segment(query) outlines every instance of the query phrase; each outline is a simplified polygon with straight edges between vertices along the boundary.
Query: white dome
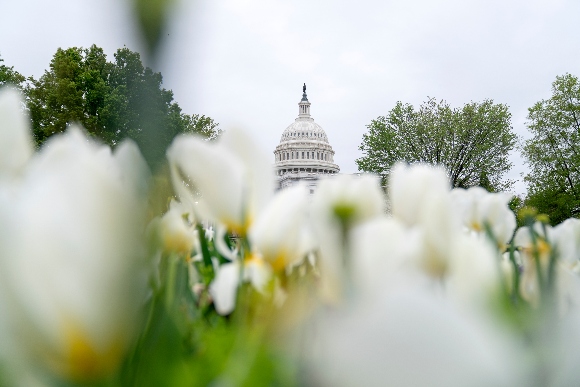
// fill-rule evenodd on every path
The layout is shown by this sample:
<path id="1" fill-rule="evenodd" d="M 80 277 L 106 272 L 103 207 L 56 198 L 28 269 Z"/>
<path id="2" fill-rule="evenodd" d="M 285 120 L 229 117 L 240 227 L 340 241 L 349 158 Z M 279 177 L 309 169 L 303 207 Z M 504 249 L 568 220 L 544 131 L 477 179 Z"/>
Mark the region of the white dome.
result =
<path id="1" fill-rule="evenodd" d="M 274 166 L 279 183 L 278 188 L 282 189 L 301 181 L 308 181 L 312 188 L 321 176 L 336 174 L 340 169 L 334 162 L 334 152 L 322 127 L 316 123 L 310 115 L 310 103 L 307 98 L 304 85 L 302 99 L 299 103 L 299 114 L 295 121 L 283 131 L 279 144 L 274 151 L 275 161 Z"/>
<path id="2" fill-rule="evenodd" d="M 284 131 L 281 138 L 280 143 L 295 140 L 308 140 L 321 141 L 328 144 L 328 139 L 325 132 L 320 125 L 314 122 L 314 118 L 298 117 L 295 122 L 288 126 Z"/>

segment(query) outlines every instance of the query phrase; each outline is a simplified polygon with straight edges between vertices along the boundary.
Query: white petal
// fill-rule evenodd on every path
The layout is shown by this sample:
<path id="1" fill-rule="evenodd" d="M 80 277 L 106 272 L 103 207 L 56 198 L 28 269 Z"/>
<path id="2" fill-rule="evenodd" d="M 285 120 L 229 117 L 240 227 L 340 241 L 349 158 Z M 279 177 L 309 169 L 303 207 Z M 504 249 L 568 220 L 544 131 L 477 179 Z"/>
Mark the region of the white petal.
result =
<path id="1" fill-rule="evenodd" d="M 121 179 L 126 180 L 126 185 L 138 188 L 138 193 L 143 196 L 147 193 L 147 182 L 150 176 L 149 168 L 138 147 L 132 140 L 125 140 L 115 148 L 114 157 L 121 172 Z"/>
<path id="2" fill-rule="evenodd" d="M 423 204 L 428 197 L 432 195 L 440 195 L 448 193 L 450 189 L 450 184 L 445 172 L 442 168 L 434 167 L 423 164 L 417 164 L 409 166 L 399 163 L 392 168 L 389 180 L 389 198 L 391 202 L 392 214 L 397 217 L 404 223 L 409 226 L 415 225 L 419 220 L 420 215 L 423 211 Z"/>
<path id="3" fill-rule="evenodd" d="M 8 212 L 1 209 L 0 276 L 0 289 L 10 300 L 11 315 L 23 348 L 27 346 L 50 345 L 44 350 L 66 353 L 67 324 L 74 325 L 96 349 L 104 349 L 120 338 L 130 340 L 132 323 L 141 301 L 143 287 L 146 280 L 137 261 L 143 251 L 142 238 L 144 229 L 142 221 L 144 210 L 132 182 L 121 179 L 121 169 L 110 152 L 91 142 L 79 131 L 73 129 L 62 135 L 54 136 L 43 150 L 31 160 Z"/>
<path id="4" fill-rule="evenodd" d="M 402 291 L 383 297 L 376 297 L 349 310 L 332 313 L 318 326 L 308 343 L 313 373 L 319 377 L 316 384 L 334 386 L 441 386 L 452 387 L 475 386 L 512 386 L 529 385 L 518 362 L 523 355 L 518 346 L 487 321 L 485 315 L 472 315 L 429 292 L 423 291 Z"/>
<path id="5" fill-rule="evenodd" d="M 309 200 L 307 186 L 299 185 L 281 191 L 272 199 L 251 228 L 249 236 L 253 248 L 260 252 L 263 258 L 273 264 L 286 266 L 303 257 L 306 252 L 301 250 L 301 231 L 307 220 L 308 198 Z"/>
<path id="6" fill-rule="evenodd" d="M 240 276 L 240 265 L 237 261 L 232 263 L 222 264 L 220 267 L 214 279 L 210 285 L 209 290 L 214 302 L 215 307 L 217 312 L 222 315 L 226 315 L 231 313 L 235 309 L 235 305 Z"/>
<path id="7" fill-rule="evenodd" d="M 252 284 L 254 288 L 260 292 L 264 292 L 267 284 L 272 277 L 272 271 L 268 265 L 259 258 L 255 258 L 248 261 L 244 264 L 244 281 L 248 281 Z"/>
<path id="8" fill-rule="evenodd" d="M 554 234 L 554 245 L 557 247 L 560 259 L 565 262 L 570 266 L 572 265 L 580 259 L 580 219 L 570 218 L 553 228 Z"/>
<path id="9" fill-rule="evenodd" d="M 176 173 L 172 173 L 173 185 L 181 188 L 178 192 L 181 201 L 188 201 L 192 203 L 198 201 L 193 196 L 194 190 L 199 190 L 202 196 L 199 200 L 204 202 L 210 212 L 211 220 L 215 220 L 223 223 L 230 227 L 241 229 L 245 226 L 244 211 L 244 167 L 237 158 L 214 144 L 210 144 L 199 137 L 191 136 L 178 136 L 173 142 L 166 153 L 171 166 L 178 169 L 186 176 L 180 176 Z M 195 187 L 185 187 L 182 177 L 190 178 Z"/>
<path id="10" fill-rule="evenodd" d="M 352 233 L 351 252 L 353 259 L 352 268 L 357 286 L 367 295 L 380 292 L 389 287 L 410 268 L 417 254 L 418 234 L 409 230 L 394 218 L 381 217 L 366 223 L 354 229 Z"/>
<path id="11" fill-rule="evenodd" d="M 275 187 L 275 177 L 271 162 L 270 157 L 257 147 L 255 142 L 243 131 L 235 128 L 231 128 L 226 131 L 219 140 L 219 144 L 225 151 L 230 153 L 236 157 L 244 167 L 244 181 L 247 186 L 245 193 L 248 197 L 246 198 L 246 210 L 251 221 L 254 221 L 270 200 L 273 195 Z"/>
<path id="12" fill-rule="evenodd" d="M 22 170 L 32 155 L 33 151 L 30 124 L 27 117 L 22 110 L 23 102 L 18 93 L 14 90 L 9 88 L 0 89 L 0 176 L 5 175 L 12 176 Z"/>

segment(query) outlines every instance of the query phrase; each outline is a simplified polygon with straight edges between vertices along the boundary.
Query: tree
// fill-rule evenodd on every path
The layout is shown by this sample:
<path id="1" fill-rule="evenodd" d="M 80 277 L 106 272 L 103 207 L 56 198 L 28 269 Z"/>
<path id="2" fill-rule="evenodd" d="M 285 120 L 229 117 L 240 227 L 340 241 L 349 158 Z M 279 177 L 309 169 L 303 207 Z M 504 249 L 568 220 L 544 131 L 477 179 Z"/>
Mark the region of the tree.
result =
<path id="1" fill-rule="evenodd" d="M 109 143 L 114 143 L 114 129 L 106 127 L 107 107 L 105 103 L 106 97 L 110 92 L 107 82 L 107 74 L 110 70 L 103 50 L 93 45 L 89 50 L 75 47 L 64 50 L 59 48 L 50 63 L 50 70 L 45 71 L 39 80 L 32 80 L 26 91 L 27 97 L 27 103 L 33 123 L 33 131 L 38 145 L 42 144 L 50 136 L 64 131 L 69 123 L 77 122 L 83 125 L 89 134 L 96 136 Z"/>
<path id="2" fill-rule="evenodd" d="M 188 133 L 192 134 L 195 133 L 200 134 L 205 137 L 209 140 L 214 140 L 218 138 L 221 133 L 221 129 L 219 128 L 219 124 L 217 123 L 211 118 L 204 115 L 195 114 L 191 115 L 183 114 L 182 118 L 185 124 L 185 128 L 184 133 Z"/>
<path id="3" fill-rule="evenodd" d="M 496 104 L 491 100 L 486 100 L 480 103 L 472 102 L 465 105 L 461 108 L 452 109 L 445 101 L 438 102 L 431 97 L 416 110 L 412 105 L 398 102 L 388 115 L 379 117 L 367 125 L 368 133 L 363 135 L 363 141 L 359 148 L 364 154 L 356 162 L 360 171 L 377 173 L 386 176 L 394 164 L 399 161 L 410 163 L 422 162 L 445 167 L 450 178 L 452 186 L 465 188 L 478 185 L 492 191 L 508 189 L 511 183 L 501 179 L 511 166 L 507 156 L 516 143 L 516 135 L 512 132 L 511 115 L 506 105 Z"/>
<path id="4" fill-rule="evenodd" d="M 0 83 L 0 87 L 10 84 L 19 88 L 21 88 L 25 80 L 25 77 L 16 71 L 15 71 L 13 67 L 9 67 L 1 63 L 5 61 L 0 57 Z"/>
<path id="5" fill-rule="evenodd" d="M 164 159 L 166 148 L 177 134 L 187 132 L 196 132 L 213 139 L 219 135 L 220 130 L 217 123 L 205 116 L 183 114 L 178 104 L 173 101 L 173 92 L 162 87 L 162 75 L 143 65 L 139 54 L 125 47 L 118 50 L 114 55 L 114 62 L 108 62 L 103 50 L 94 45 L 87 49 L 74 47 L 64 50 L 59 48 L 50 63 L 50 68 L 37 80 L 32 79 L 27 89 L 27 103 L 33 123 L 34 134 L 38 145 L 42 144 L 51 135 L 64 131 L 69 123 L 76 122 L 82 124 L 88 133 L 113 146 L 117 144 L 124 138 L 131 138 L 136 141 L 148 162 L 152 167 Z"/>
<path id="6" fill-rule="evenodd" d="M 575 215 L 577 215 L 577 207 L 578 203 L 576 199 L 565 192 L 549 187 L 528 193 L 524 203 L 528 207 L 532 207 L 536 209 L 538 213 L 544 214 L 548 215 L 551 225 L 554 226 Z"/>
<path id="7" fill-rule="evenodd" d="M 528 196 L 525 204 L 537 207 L 538 211 L 548 214 L 555 225 L 568 217 L 577 216 L 580 212 L 580 83 L 577 77 L 570 74 L 556 77 L 552 85 L 552 95 L 549 99 L 540 101 L 530 108 L 526 125 L 532 135 L 531 139 L 526 140 L 522 152 L 530 171 L 524 178 L 528 187 Z"/>

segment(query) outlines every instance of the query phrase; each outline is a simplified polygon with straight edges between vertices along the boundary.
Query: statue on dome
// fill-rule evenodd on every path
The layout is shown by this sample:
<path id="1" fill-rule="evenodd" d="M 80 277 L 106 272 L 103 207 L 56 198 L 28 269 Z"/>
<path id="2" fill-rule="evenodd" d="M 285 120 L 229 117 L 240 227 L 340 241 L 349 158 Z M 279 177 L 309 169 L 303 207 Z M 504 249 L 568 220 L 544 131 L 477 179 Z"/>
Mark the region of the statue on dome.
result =
<path id="1" fill-rule="evenodd" d="M 306 93 L 306 85 L 304 82 L 303 89 L 303 93 Z"/>

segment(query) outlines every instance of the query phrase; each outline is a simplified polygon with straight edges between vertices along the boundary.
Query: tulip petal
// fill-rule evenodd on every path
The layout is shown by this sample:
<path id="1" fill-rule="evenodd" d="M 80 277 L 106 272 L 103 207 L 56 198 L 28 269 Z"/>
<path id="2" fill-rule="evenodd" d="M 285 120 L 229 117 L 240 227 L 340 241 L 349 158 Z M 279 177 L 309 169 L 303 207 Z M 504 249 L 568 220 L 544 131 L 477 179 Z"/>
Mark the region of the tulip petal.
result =
<path id="1" fill-rule="evenodd" d="M 21 171 L 27 163 L 33 153 L 32 140 L 30 130 L 30 124 L 27 117 L 22 111 L 23 100 L 15 90 L 9 88 L 5 88 L 0 91 L 0 177 L 3 175 L 13 175 Z"/>

